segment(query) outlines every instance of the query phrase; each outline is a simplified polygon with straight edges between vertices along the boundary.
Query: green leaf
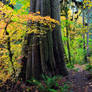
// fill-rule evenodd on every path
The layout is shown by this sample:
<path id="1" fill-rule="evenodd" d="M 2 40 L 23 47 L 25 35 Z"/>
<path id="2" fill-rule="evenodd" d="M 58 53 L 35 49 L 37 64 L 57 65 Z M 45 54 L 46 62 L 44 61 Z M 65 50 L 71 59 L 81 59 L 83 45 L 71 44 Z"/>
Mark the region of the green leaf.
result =
<path id="1" fill-rule="evenodd" d="M 53 92 L 57 92 L 57 90 L 53 89 L 48 89 L 48 91 Z"/>

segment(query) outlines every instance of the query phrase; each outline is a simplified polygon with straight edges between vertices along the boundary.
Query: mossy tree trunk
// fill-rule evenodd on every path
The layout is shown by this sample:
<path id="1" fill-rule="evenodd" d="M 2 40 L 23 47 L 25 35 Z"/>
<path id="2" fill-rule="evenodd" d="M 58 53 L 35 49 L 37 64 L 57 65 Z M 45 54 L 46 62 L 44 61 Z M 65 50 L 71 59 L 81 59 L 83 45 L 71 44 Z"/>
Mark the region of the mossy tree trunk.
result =
<path id="1" fill-rule="evenodd" d="M 24 57 L 22 60 L 25 60 L 23 61 L 27 63 L 23 65 L 25 66 L 25 69 L 24 67 L 22 71 L 24 71 L 25 76 L 22 76 L 27 79 L 28 79 L 32 77 L 34 77 L 38 79 L 41 78 L 42 73 L 43 74 L 45 74 L 49 76 L 58 75 L 62 75 L 64 76 L 68 74 L 65 66 L 64 58 L 64 54 L 62 41 L 61 34 L 61 27 L 60 25 L 56 25 L 56 26 L 53 31 L 49 30 L 46 35 L 43 35 L 45 36 L 39 38 L 39 37 L 36 36 L 36 34 L 28 34 L 25 38 L 26 41 L 27 39 L 27 44 L 24 43 L 23 49 Z M 50 16 L 50 17 L 55 19 L 59 21 L 60 21 L 60 9 L 59 4 L 60 4 L 59 0 L 31 0 L 30 3 L 30 11 L 34 13 L 38 11 L 40 11 L 41 16 Z"/>

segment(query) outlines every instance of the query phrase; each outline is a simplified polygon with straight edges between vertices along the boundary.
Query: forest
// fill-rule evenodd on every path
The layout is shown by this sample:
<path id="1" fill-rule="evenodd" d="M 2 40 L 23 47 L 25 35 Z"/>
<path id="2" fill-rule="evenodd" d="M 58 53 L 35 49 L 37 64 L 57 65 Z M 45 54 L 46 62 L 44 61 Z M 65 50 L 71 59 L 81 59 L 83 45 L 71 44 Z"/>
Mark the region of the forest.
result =
<path id="1" fill-rule="evenodd" d="M 0 0 L 0 92 L 92 92 L 92 0 Z"/>

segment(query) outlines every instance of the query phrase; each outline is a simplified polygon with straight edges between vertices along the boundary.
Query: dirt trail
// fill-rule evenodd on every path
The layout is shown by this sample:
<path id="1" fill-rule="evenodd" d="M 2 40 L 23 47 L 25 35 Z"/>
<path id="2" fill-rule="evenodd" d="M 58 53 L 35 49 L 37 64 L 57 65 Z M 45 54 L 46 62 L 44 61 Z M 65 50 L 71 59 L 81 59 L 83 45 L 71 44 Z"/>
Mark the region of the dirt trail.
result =
<path id="1" fill-rule="evenodd" d="M 87 71 L 83 70 L 82 67 L 77 68 L 80 70 L 77 72 L 73 71 L 75 70 L 70 70 L 69 73 L 68 79 L 69 77 L 69 79 L 72 83 L 72 90 L 71 88 L 72 91 L 70 92 L 92 92 L 92 74 Z"/>

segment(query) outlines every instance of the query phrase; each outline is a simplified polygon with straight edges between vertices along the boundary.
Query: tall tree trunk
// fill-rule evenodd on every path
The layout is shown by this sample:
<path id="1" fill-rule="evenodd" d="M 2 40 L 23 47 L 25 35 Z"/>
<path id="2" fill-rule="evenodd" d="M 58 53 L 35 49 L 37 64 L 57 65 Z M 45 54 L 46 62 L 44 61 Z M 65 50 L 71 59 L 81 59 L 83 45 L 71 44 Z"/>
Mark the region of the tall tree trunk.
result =
<path id="1" fill-rule="evenodd" d="M 64 3 L 65 7 L 65 11 L 66 23 L 66 31 L 67 43 L 68 56 L 68 57 L 70 64 L 71 62 L 71 56 L 70 51 L 69 38 L 69 29 L 68 16 L 68 9 L 67 2 Z"/>
<path id="2" fill-rule="evenodd" d="M 28 45 L 23 47 L 27 47 L 24 49 L 23 48 L 24 56 L 25 57 L 27 58 L 25 59 L 27 64 L 26 65 L 26 79 L 29 79 L 30 77 L 34 77 L 38 79 L 41 78 L 42 73 L 43 74 L 45 74 L 49 76 L 58 75 L 62 75 L 64 76 L 68 74 L 68 73 L 65 66 L 64 59 L 64 54 L 62 41 L 61 34 L 61 26 L 57 24 L 54 30 L 52 32 L 49 28 L 49 30 L 42 38 L 42 35 L 39 39 L 37 36 L 30 34 L 28 34 L 27 40 L 28 43 L 26 44 Z M 50 17 L 55 19 L 59 21 L 60 23 L 60 15 L 59 0 L 31 0 L 30 7 L 31 12 L 36 13 L 34 12 L 40 11 L 41 16 L 50 16 Z M 26 48 L 29 48 L 26 51 L 25 51 Z M 25 54 L 27 52 L 26 56 Z M 30 41 L 28 41 L 29 40 L 30 38 Z M 30 45 L 32 46 L 29 46 Z"/>
<path id="3" fill-rule="evenodd" d="M 88 26 L 87 39 L 87 58 L 90 58 L 92 55 L 92 30 L 91 25 L 92 23 L 91 19 L 92 21 L 92 14 L 91 10 L 92 12 L 92 7 L 89 9 L 88 7 L 87 14 L 87 22 Z M 90 62 L 89 59 L 88 62 Z"/>
<path id="4" fill-rule="evenodd" d="M 85 33 L 83 33 L 83 46 L 84 52 L 85 54 L 84 55 L 84 59 L 86 63 L 87 61 L 87 53 L 85 53 L 86 52 L 86 48 L 85 44 L 86 46 L 85 41 Z M 83 19 L 83 29 L 85 25 L 85 19 L 84 21 L 85 16 L 84 13 L 85 15 L 84 11 L 85 12 L 83 8 L 82 6 L 83 13 L 83 17 L 82 15 Z"/>

